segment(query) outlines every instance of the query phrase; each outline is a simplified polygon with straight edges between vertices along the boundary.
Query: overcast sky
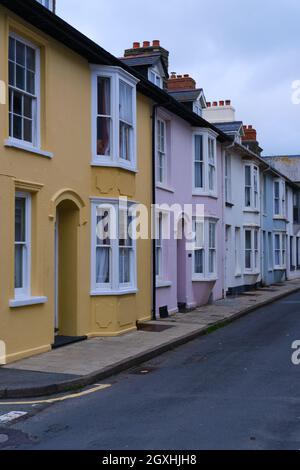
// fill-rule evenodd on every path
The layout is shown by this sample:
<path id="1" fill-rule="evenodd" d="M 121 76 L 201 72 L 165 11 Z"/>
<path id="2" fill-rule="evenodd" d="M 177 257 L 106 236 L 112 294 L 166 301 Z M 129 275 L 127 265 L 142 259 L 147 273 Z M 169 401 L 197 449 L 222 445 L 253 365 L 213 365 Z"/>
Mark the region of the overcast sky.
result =
<path id="1" fill-rule="evenodd" d="M 190 0 L 86 0 L 57 0 L 57 14 L 116 56 L 121 56 L 124 49 L 130 47 L 134 41 L 161 39 L 161 45 L 170 51 L 170 70 L 179 74 L 188 73 L 195 78 L 199 87 L 203 87 L 208 101 L 224 99 L 231 99 L 236 109 L 236 119 L 255 126 L 258 132 L 258 137 L 265 154 L 300 154 L 300 105 L 292 104 L 292 82 L 300 79 L 300 0 L 252 0 L 248 3 L 237 0 L 216 0 L 212 1 Z"/>

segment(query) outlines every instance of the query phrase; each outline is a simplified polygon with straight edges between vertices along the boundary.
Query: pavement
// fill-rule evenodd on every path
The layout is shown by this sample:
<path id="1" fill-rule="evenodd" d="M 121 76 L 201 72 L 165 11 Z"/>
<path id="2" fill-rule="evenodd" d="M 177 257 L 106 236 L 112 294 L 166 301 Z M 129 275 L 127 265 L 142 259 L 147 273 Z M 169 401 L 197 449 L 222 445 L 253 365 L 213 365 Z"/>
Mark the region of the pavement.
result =
<path id="1" fill-rule="evenodd" d="M 154 321 L 140 325 L 141 329 L 135 332 L 123 336 L 110 338 L 96 338 L 59 349 L 11 364 L 0 368 L 0 399 L 29 398 L 48 396 L 83 388 L 145 362 L 162 354 L 208 333 L 247 314 L 300 290 L 300 280 L 294 280 L 267 288 L 258 289 L 233 298 L 218 301 L 213 304 L 199 308 L 192 312 L 184 314 L 177 314 L 167 319 Z"/>
<path id="2" fill-rule="evenodd" d="M 165 450 L 300 450 L 300 366 L 292 362 L 292 344 L 300 339 L 300 291 L 261 308 L 226 326 L 137 366 L 123 372 L 98 385 L 75 394 L 62 396 L 52 399 L 0 401 L 0 450 L 105 450 L 113 455 L 115 450 L 122 451 L 122 455 L 131 450 L 158 450 L 158 454 Z"/>

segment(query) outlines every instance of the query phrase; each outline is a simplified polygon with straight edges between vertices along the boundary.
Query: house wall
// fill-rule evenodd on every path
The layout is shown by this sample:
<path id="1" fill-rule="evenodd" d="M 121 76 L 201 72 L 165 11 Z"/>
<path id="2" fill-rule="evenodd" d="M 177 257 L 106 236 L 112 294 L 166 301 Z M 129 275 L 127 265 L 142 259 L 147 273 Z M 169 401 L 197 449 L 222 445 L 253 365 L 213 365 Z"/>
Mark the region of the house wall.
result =
<path id="1" fill-rule="evenodd" d="M 274 269 L 274 233 L 282 232 L 286 233 L 287 227 L 286 219 L 276 219 L 274 216 L 274 182 L 276 178 L 268 172 L 265 172 L 264 175 L 261 179 L 261 185 L 264 186 L 263 192 L 265 192 L 264 199 L 265 197 L 265 202 L 262 206 L 262 212 L 261 216 L 262 222 L 262 236 L 261 241 L 263 249 L 262 264 L 262 281 L 264 285 L 269 285 L 281 282 L 286 279 L 286 269 Z M 270 233 L 271 235 L 271 248 L 269 247 L 270 243 Z M 269 257 L 272 252 L 272 258 Z"/>
<path id="2" fill-rule="evenodd" d="M 164 119 L 167 123 L 167 153 L 168 181 L 165 187 L 157 186 L 156 195 L 156 201 L 158 205 L 189 204 L 193 206 L 193 214 L 196 214 L 195 204 L 204 205 L 204 213 L 206 217 L 213 217 L 218 219 L 217 230 L 217 257 L 218 277 L 217 281 L 192 282 L 192 251 L 181 252 L 178 256 L 178 242 L 174 237 L 163 242 L 164 258 L 164 280 L 157 289 L 157 316 L 161 307 L 167 306 L 170 314 L 178 311 L 178 279 L 185 280 L 185 285 L 179 287 L 180 292 L 185 291 L 184 302 L 187 308 L 193 308 L 197 306 L 207 304 L 210 298 L 217 300 L 223 298 L 224 270 L 223 257 L 224 249 L 222 200 L 223 188 L 223 170 L 221 146 L 217 143 L 217 174 L 218 198 L 199 196 L 193 196 L 193 130 L 190 125 L 181 119 L 166 111 L 158 110 L 158 118 Z M 174 229 L 174 218 L 171 216 L 171 228 Z"/>
<path id="3" fill-rule="evenodd" d="M 71 218 L 70 223 L 75 225 L 77 233 L 70 241 L 72 253 L 77 257 L 75 283 L 66 283 L 63 295 L 66 300 L 75 297 L 76 308 L 71 319 L 65 319 L 66 330 L 65 334 L 94 336 L 115 335 L 136 329 L 136 321 L 151 318 L 151 240 L 137 241 L 138 293 L 133 295 L 97 297 L 90 296 L 91 218 L 90 197 L 116 198 L 121 195 L 146 205 L 150 215 L 151 195 L 151 124 L 152 102 L 140 94 L 137 99 L 138 170 L 136 174 L 121 169 L 91 168 L 91 76 L 88 62 L 59 43 L 27 24 L 4 8 L 0 6 L 0 79 L 6 83 L 8 78 L 8 33 L 13 31 L 38 45 L 41 50 L 41 149 L 54 153 L 52 160 L 29 152 L 4 146 L 4 142 L 8 137 L 8 104 L 0 105 L 0 240 L 0 277 L 1 281 L 0 298 L 0 340 L 5 342 L 9 362 L 49 350 L 54 340 L 55 278 L 54 265 L 54 230 L 57 206 L 67 200 L 79 217 Z M 44 304 L 10 309 L 9 301 L 14 298 L 14 203 L 16 189 L 32 193 L 32 258 L 31 273 L 32 295 L 48 297 Z M 66 223 L 66 233 L 71 226 Z"/>
<path id="4" fill-rule="evenodd" d="M 245 162 L 237 151 L 230 151 L 229 153 L 231 160 L 231 203 L 225 205 L 225 217 L 224 221 L 225 229 L 225 256 L 226 260 L 225 265 L 225 277 L 226 291 L 233 294 L 244 290 L 255 285 L 261 281 L 261 276 L 259 272 L 252 274 L 245 273 L 245 228 L 250 227 L 260 228 L 260 211 L 250 211 L 245 208 L 245 187 L 244 183 L 245 179 L 245 171 L 244 166 Z M 240 252 L 238 249 L 236 254 L 236 229 L 240 229 Z M 239 254 L 239 260 L 240 270 L 237 270 L 236 256 Z"/>

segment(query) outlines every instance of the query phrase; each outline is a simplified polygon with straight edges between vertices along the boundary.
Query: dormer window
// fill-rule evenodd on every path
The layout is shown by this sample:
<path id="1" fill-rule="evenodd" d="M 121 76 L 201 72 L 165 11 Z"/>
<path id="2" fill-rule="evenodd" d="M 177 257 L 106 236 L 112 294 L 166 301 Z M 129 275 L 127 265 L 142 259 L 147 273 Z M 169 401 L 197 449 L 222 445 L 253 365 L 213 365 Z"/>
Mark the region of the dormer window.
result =
<path id="1" fill-rule="evenodd" d="M 55 10 L 54 9 L 53 6 L 54 0 L 37 0 L 39 3 L 43 5 L 43 6 L 51 11 Z"/>
<path id="2" fill-rule="evenodd" d="M 153 69 L 149 69 L 149 73 L 148 78 L 150 82 L 162 89 L 163 87 L 163 81 L 161 76 L 160 76 L 158 72 L 157 72 Z"/>

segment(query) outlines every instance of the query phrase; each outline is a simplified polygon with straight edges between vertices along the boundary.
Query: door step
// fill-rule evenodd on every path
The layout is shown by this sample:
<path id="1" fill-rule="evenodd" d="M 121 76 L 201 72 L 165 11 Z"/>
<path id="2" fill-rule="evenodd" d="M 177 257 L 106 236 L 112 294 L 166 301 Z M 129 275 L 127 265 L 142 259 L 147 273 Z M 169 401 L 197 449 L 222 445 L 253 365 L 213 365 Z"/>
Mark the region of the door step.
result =
<path id="1" fill-rule="evenodd" d="M 58 335 L 55 337 L 55 341 L 53 345 L 52 344 L 52 349 L 56 349 L 60 348 L 73 344 L 84 341 L 88 339 L 87 336 L 78 337 L 64 336 Z"/>

